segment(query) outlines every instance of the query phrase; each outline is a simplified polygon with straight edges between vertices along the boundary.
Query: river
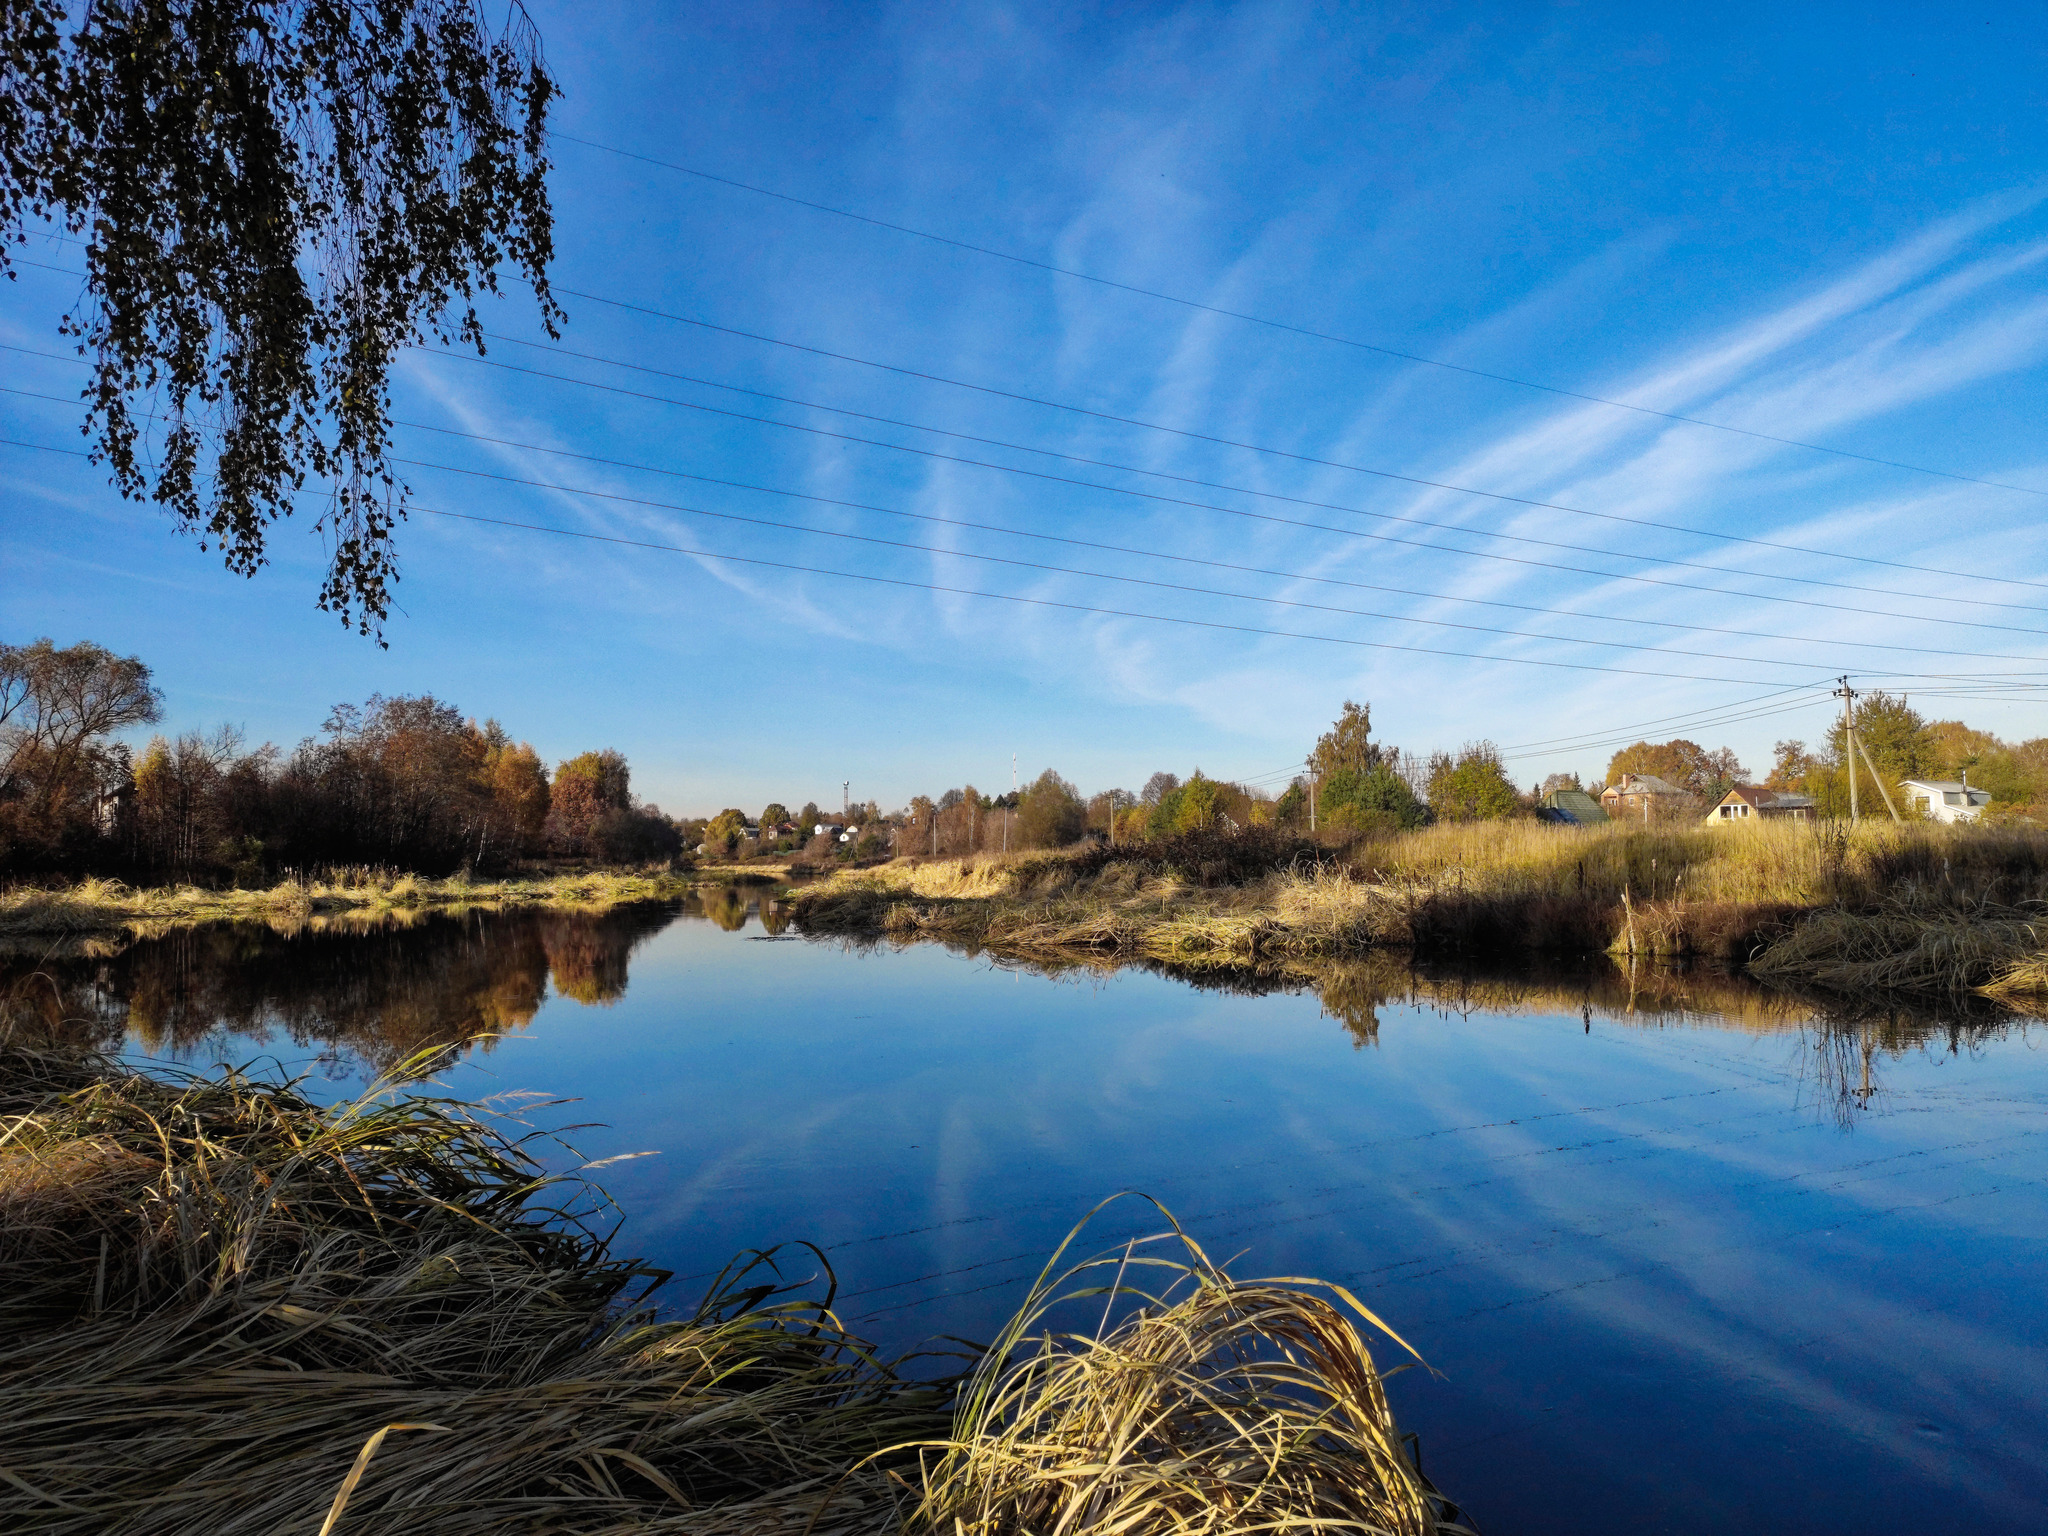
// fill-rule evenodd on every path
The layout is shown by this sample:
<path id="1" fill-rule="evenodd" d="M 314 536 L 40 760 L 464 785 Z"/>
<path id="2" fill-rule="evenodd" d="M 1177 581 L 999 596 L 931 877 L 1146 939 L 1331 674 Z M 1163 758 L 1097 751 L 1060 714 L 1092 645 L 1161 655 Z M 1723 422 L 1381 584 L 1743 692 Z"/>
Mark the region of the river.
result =
<path id="1" fill-rule="evenodd" d="M 33 968 L 80 1029 L 139 1061 L 305 1073 L 307 1092 L 335 1099 L 426 1050 L 442 1091 L 468 1098 L 538 1092 L 523 1112 L 595 1159 L 623 1215 L 618 1244 L 675 1271 L 679 1306 L 740 1249 L 805 1239 L 830 1256 L 843 1317 L 893 1353 L 939 1335 L 988 1338 L 1061 1239 L 1100 1199 L 1126 1189 L 1152 1196 L 1236 1275 L 1316 1275 L 1351 1287 L 1429 1361 L 1389 1387 L 1429 1473 L 1490 1532 L 2012 1531 L 2048 1527 L 2048 1062 L 2042 1027 L 1991 1015 L 1829 1014 L 1716 977 L 1614 971 L 1418 978 L 1390 965 L 1206 986 L 1140 969 L 1044 973 L 927 946 L 896 949 L 800 939 L 772 903 L 729 889 L 671 907 L 428 918 L 365 930 L 220 926 L 0 965 L 13 983 Z M 1127 1199 L 1096 1216 L 1080 1246 L 1105 1250 L 1160 1219 Z M 792 1278 L 818 1268 L 808 1250 L 783 1250 Z"/>

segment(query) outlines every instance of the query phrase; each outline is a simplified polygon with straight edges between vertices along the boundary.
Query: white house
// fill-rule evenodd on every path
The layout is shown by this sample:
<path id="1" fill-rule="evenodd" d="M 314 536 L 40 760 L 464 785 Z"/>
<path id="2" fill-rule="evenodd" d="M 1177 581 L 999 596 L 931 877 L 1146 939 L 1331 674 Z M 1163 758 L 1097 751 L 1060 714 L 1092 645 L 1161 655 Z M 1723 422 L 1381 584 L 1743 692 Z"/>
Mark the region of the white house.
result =
<path id="1" fill-rule="evenodd" d="M 1966 781 L 1935 781 L 1907 780 L 1900 783 L 1907 802 L 1927 816 L 1941 823 L 1971 822 L 1980 819 L 1992 797 L 1988 791 L 1969 786 Z"/>

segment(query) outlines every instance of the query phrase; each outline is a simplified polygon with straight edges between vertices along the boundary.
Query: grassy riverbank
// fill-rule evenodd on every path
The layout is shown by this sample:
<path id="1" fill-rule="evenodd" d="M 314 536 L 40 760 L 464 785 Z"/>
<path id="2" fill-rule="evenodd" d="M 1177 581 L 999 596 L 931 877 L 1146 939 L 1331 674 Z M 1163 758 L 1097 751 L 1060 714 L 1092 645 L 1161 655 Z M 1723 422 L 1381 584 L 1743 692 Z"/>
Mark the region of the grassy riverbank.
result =
<path id="1" fill-rule="evenodd" d="M 1235 1282 L 1180 1239 L 1152 1248 L 1155 1300 L 1105 1332 L 1059 1333 L 1062 1297 L 1110 1282 L 1126 1251 L 1049 1275 L 988 1352 L 936 1383 L 899 1375 L 839 1325 L 828 1300 L 785 1288 L 819 1266 L 809 1249 L 745 1257 L 684 1317 L 656 1316 L 662 1274 L 613 1256 L 589 1219 L 588 1187 L 542 1176 L 523 1128 L 432 1098 L 373 1098 L 324 1112 L 282 1088 L 239 1078 L 171 1081 L 0 1039 L 0 1527 L 56 1533 L 271 1533 L 705 1533 L 1006 1533 L 1026 1529 L 1304 1532 L 1336 1526 L 1426 1536 L 1452 1515 L 1410 1466 L 1348 1296 L 1301 1282 Z"/>
<path id="2" fill-rule="evenodd" d="M 210 889 L 191 886 L 132 887 L 116 881 L 95 879 L 53 889 L 24 888 L 0 894 L 0 935 L 56 935 L 135 928 L 147 930 L 218 920 L 286 921 L 345 916 L 373 917 L 396 912 L 532 906 L 596 909 L 638 901 L 671 899 L 686 894 L 697 880 L 690 874 L 600 871 L 508 880 L 433 879 L 385 870 L 361 870 L 305 881 L 288 881 L 263 889 Z"/>
<path id="3" fill-rule="evenodd" d="M 1607 953 L 1752 964 L 1775 980 L 1857 985 L 1851 961 L 1913 952 L 1896 976 L 1922 986 L 2021 988 L 2048 974 L 2048 926 L 2035 933 L 2034 904 L 2048 897 L 2048 831 L 1915 825 L 1772 824 L 1749 828 L 1559 828 L 1531 822 L 1438 826 L 1367 843 L 1340 855 L 1226 880 L 1227 860 L 1094 850 L 965 860 L 907 860 L 826 880 L 797 893 L 794 912 L 806 932 L 942 941 L 1022 957 L 1100 955 L 1198 968 L 1341 959 L 1388 948 L 1431 957 Z"/>

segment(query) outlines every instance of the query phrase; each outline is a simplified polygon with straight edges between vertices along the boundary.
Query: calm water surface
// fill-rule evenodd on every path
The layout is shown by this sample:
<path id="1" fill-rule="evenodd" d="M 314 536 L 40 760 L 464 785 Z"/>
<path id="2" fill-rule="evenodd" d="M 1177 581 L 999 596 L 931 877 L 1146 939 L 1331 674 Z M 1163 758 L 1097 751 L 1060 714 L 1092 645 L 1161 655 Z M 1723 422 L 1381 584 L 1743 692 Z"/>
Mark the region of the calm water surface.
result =
<path id="1" fill-rule="evenodd" d="M 1156 1196 L 1234 1273 L 1314 1274 L 1347 1284 L 1414 1342 L 1439 1374 L 1403 1373 L 1392 1390 L 1430 1471 L 1491 1532 L 1966 1532 L 2048 1530 L 2048 1044 L 2039 1025 L 1890 1017 L 1846 1026 L 1710 978 L 1637 977 L 1601 974 L 1444 982 L 1358 970 L 1300 990 L 1206 990 L 1144 971 L 1046 977 L 925 946 L 896 951 L 799 940 L 756 900 L 727 891 L 681 907 L 586 916 L 467 917 L 359 934 L 224 927 L 141 944 L 109 957 L 44 961 L 68 1008 L 136 1057 L 195 1066 L 273 1060 L 336 1097 L 422 1048 L 443 1048 L 439 1082 L 466 1097 L 528 1089 L 581 1102 L 545 1112 L 591 1158 L 653 1151 L 601 1174 L 627 1214 L 622 1243 L 702 1285 L 737 1249 L 805 1237 L 829 1251 L 853 1325 L 895 1349 L 941 1334 L 988 1337 L 1068 1228 L 1099 1198 L 1128 1187 Z M 1098 1218 L 1099 1249 L 1148 1224 L 1127 1205 Z"/>

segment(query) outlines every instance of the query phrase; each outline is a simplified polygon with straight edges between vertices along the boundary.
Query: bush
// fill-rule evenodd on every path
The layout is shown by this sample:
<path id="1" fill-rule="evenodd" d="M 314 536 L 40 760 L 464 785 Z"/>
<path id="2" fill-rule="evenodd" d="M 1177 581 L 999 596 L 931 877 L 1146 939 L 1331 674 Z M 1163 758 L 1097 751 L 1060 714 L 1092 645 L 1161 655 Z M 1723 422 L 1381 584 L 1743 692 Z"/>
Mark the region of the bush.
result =
<path id="1" fill-rule="evenodd" d="M 1111 862 L 1138 863 L 1206 885 L 1250 883 L 1298 863 L 1318 860 L 1328 853 L 1320 844 L 1272 825 L 1228 829 L 1213 825 L 1153 838 L 1136 851 L 1113 856 L 1106 848 L 1089 861 L 1099 868 Z"/>
<path id="2" fill-rule="evenodd" d="M 1332 828 L 1359 831 L 1414 829 L 1429 822 L 1430 812 L 1404 778 L 1382 763 L 1367 769 L 1341 768 L 1327 775 L 1319 795 L 1319 820 Z"/>

